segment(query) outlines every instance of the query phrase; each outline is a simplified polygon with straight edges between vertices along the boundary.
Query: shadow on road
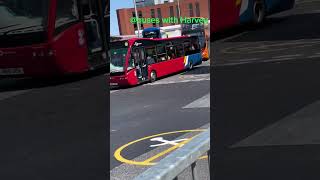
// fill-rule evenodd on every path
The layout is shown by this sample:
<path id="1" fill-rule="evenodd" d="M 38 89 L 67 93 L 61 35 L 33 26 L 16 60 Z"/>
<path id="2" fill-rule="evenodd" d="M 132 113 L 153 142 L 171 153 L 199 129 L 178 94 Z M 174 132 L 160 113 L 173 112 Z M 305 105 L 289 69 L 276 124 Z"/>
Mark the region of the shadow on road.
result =
<path id="1" fill-rule="evenodd" d="M 213 132 L 213 136 L 212 140 L 214 148 L 215 159 L 213 160 L 215 169 L 215 178 L 220 180 L 237 179 L 311 179 L 319 166 L 320 161 L 320 145 L 291 146 L 259 147 L 229 148 L 230 146 L 291 114 L 296 112 L 306 106 L 320 100 L 320 84 L 318 78 L 320 75 L 320 61 L 292 61 L 287 63 L 275 64 L 276 63 L 255 64 L 218 68 L 214 68 L 214 76 L 211 77 L 213 85 L 213 93 L 216 96 L 211 96 L 213 111 L 211 121 Z M 320 123 L 313 125 L 320 127 Z"/>
<path id="2" fill-rule="evenodd" d="M 46 87 L 55 86 L 66 84 L 82 80 L 89 79 L 93 77 L 102 75 L 106 73 L 106 71 L 104 70 L 96 70 L 98 71 L 89 72 L 81 74 L 66 75 L 66 76 L 47 78 L 4 78 L 0 79 L 0 92 L 23 90 L 25 90 L 35 88 L 42 88 Z M 107 81 L 106 84 L 107 86 Z"/>
<path id="3" fill-rule="evenodd" d="M 282 180 L 286 179 L 295 180 L 302 180 L 306 179 L 311 180 L 318 180 L 320 176 L 319 168 L 320 158 L 320 145 L 294 145 L 290 146 L 280 146 L 258 147 L 238 148 L 228 151 L 222 156 L 214 158 L 215 169 L 214 178 L 219 180 L 240 179 L 245 179 L 249 180 L 253 179 L 266 180 Z M 238 158 L 240 157 L 246 157 L 244 158 Z"/>
<path id="4" fill-rule="evenodd" d="M 185 73 L 182 74 L 187 75 L 196 75 L 205 74 L 209 74 L 210 72 L 210 66 L 200 66 L 196 67 L 193 67 L 195 68 L 190 71 L 186 71 Z"/>
<path id="5" fill-rule="evenodd" d="M 212 77 L 214 96 L 212 96 L 213 107 L 215 108 L 212 119 L 216 124 L 215 128 L 216 140 L 216 148 L 225 147 L 229 146 L 246 137 L 260 129 L 269 125 L 281 119 L 286 116 L 295 112 L 307 105 L 312 103 L 320 99 L 320 84 L 317 77 L 320 77 L 320 61 L 307 62 L 294 62 L 279 64 L 254 64 L 238 66 L 218 68 L 214 68 L 214 76 Z"/>

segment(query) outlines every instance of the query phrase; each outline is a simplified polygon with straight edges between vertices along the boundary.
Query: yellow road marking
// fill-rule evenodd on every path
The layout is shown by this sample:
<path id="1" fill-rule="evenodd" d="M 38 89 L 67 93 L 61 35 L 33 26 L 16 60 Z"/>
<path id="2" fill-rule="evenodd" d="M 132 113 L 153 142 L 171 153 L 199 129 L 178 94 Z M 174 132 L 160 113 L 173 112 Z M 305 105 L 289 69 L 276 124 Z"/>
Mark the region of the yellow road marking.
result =
<path id="1" fill-rule="evenodd" d="M 177 131 L 162 133 L 145 137 L 139 139 L 134 141 L 132 141 L 124 145 L 119 148 L 114 152 L 114 156 L 118 161 L 129 164 L 133 165 L 137 165 L 148 166 L 157 164 L 155 163 L 150 162 L 153 160 L 154 160 L 161 156 L 170 152 L 179 147 L 174 147 L 182 144 L 179 143 L 179 144 L 172 147 L 146 160 L 141 162 L 132 160 L 129 160 L 125 158 L 121 155 L 122 150 L 123 150 L 129 146 L 136 143 L 144 140 L 149 139 L 156 137 L 165 135 L 181 133 L 196 132 L 202 132 L 206 130 L 204 129 L 196 129 L 194 130 L 185 130 Z M 151 161 L 150 160 L 151 158 Z"/>
<path id="2" fill-rule="evenodd" d="M 207 159 L 208 158 L 207 154 L 206 156 L 202 156 L 198 159 Z"/>

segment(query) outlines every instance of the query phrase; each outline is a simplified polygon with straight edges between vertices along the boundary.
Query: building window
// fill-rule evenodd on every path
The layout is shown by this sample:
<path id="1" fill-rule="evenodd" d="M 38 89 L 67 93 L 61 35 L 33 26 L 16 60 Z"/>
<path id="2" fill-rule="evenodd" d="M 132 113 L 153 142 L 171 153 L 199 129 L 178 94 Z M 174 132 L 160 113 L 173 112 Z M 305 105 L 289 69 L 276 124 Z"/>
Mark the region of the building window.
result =
<path id="1" fill-rule="evenodd" d="M 155 10 L 153 9 L 151 9 L 151 18 L 155 18 Z M 156 23 L 152 23 L 153 27 L 156 27 L 157 26 Z"/>
<path id="2" fill-rule="evenodd" d="M 174 7 L 172 6 L 170 6 L 170 17 L 174 17 Z M 176 23 L 173 23 L 175 22 L 171 23 L 173 25 Z"/>
<path id="3" fill-rule="evenodd" d="M 194 16 L 193 11 L 193 7 L 192 3 L 189 3 L 189 13 L 190 17 L 193 17 Z"/>
<path id="4" fill-rule="evenodd" d="M 163 27 L 162 18 L 161 9 L 159 8 L 157 8 L 158 17 L 160 21 L 159 24 L 160 27 Z"/>
<path id="5" fill-rule="evenodd" d="M 199 17 L 200 17 L 200 13 L 199 2 L 196 2 L 196 16 Z"/>
<path id="6" fill-rule="evenodd" d="M 133 25 L 134 27 L 135 32 L 138 28 L 137 27 L 137 23 L 134 23 Z M 135 12 L 132 12 L 132 17 L 135 18 L 136 18 Z"/>
<path id="7" fill-rule="evenodd" d="M 139 18 L 143 18 L 142 11 L 138 11 Z M 144 24 L 142 23 L 140 23 L 141 30 L 145 29 L 144 28 Z"/>

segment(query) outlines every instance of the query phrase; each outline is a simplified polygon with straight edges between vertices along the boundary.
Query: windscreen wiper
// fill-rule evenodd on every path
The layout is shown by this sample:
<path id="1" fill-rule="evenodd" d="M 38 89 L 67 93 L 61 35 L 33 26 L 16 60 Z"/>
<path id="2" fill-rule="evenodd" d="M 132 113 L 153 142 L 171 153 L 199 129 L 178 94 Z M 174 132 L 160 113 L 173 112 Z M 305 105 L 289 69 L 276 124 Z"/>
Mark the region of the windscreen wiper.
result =
<path id="1" fill-rule="evenodd" d="M 7 26 L 3 27 L 0 27 L 0 29 L 4 29 L 15 26 L 22 25 L 20 24 L 14 24 L 12 25 Z"/>
<path id="2" fill-rule="evenodd" d="M 5 34 L 7 34 L 17 31 L 21 31 L 23 33 L 27 31 L 24 29 L 30 29 L 34 31 L 35 30 L 36 30 L 38 29 L 34 27 L 41 27 L 42 30 L 43 28 L 43 26 L 39 25 L 35 25 L 33 26 L 23 27 L 21 28 L 9 30 L 10 31 L 5 32 Z M 31 29 L 32 28 L 34 29 Z"/>

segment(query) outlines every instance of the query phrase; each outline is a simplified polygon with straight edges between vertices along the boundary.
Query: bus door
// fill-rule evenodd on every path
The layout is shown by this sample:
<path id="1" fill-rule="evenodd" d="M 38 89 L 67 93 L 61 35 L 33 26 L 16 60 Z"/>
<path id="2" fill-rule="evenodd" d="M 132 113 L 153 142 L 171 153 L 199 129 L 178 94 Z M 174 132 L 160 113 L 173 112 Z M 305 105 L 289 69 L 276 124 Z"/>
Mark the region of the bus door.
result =
<path id="1" fill-rule="evenodd" d="M 101 16 L 102 11 L 101 4 L 96 0 L 82 0 L 82 2 L 81 6 L 83 19 L 85 24 L 87 39 L 88 48 L 89 60 L 89 64 L 91 68 L 104 64 L 105 62 L 103 55 L 102 56 L 104 50 L 103 45 L 103 32 L 102 27 L 103 23 L 100 18 Z"/>
<path id="2" fill-rule="evenodd" d="M 142 47 L 138 47 L 133 49 L 133 54 L 135 61 L 136 72 L 138 79 L 139 82 L 142 82 L 148 80 L 148 65 L 147 60 L 145 56 L 145 49 Z"/>

